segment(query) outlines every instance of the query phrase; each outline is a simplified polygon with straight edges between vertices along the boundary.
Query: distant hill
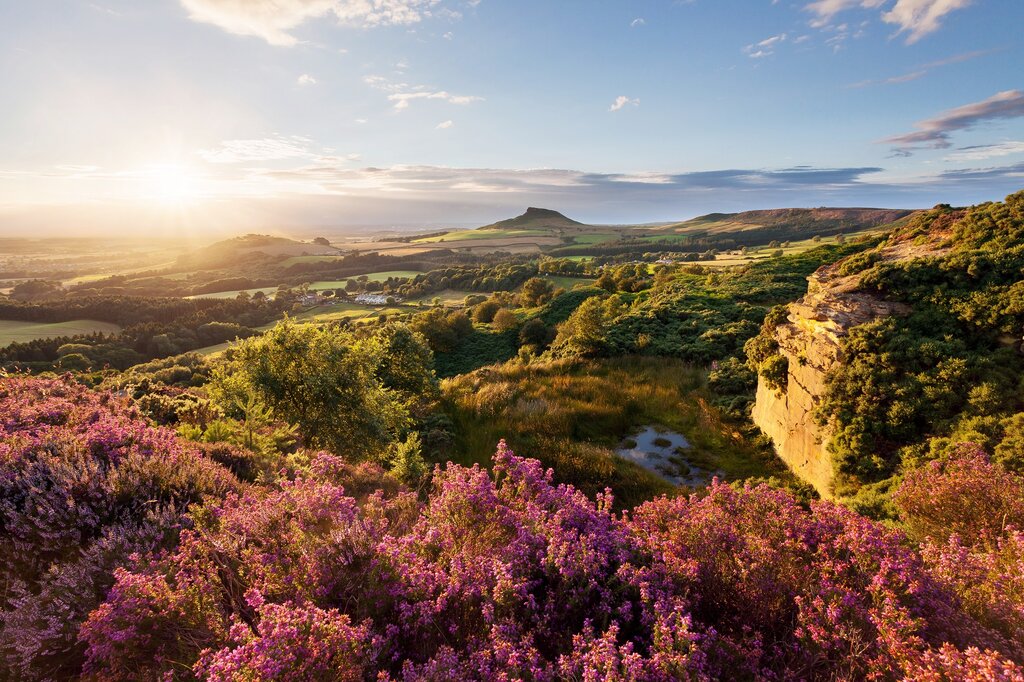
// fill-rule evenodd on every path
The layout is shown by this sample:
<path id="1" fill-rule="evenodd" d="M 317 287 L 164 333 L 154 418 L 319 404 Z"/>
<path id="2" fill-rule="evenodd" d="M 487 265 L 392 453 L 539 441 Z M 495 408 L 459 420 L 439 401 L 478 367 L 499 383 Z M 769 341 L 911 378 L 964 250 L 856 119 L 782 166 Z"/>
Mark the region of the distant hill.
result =
<path id="1" fill-rule="evenodd" d="M 561 229 L 579 227 L 583 228 L 584 224 L 569 218 L 557 211 L 543 208 L 529 207 L 525 213 L 516 217 L 500 221 L 477 229 L 483 230 L 536 229 Z"/>
<path id="2" fill-rule="evenodd" d="M 823 208 L 795 208 L 758 210 L 735 213 L 713 213 L 682 222 L 661 226 L 653 231 L 683 234 L 716 234 L 753 231 L 771 232 L 781 237 L 794 238 L 817 235 L 826 236 L 846 232 L 866 229 L 891 223 L 914 212 L 900 209 L 858 208 Z"/>
<path id="3" fill-rule="evenodd" d="M 277 260 L 285 257 L 307 255 L 336 255 L 340 252 L 336 247 L 300 241 L 282 237 L 254 234 L 250 234 L 217 242 L 183 255 L 178 260 L 179 264 L 194 267 L 206 267 L 218 265 L 231 265 L 243 260 Z"/>

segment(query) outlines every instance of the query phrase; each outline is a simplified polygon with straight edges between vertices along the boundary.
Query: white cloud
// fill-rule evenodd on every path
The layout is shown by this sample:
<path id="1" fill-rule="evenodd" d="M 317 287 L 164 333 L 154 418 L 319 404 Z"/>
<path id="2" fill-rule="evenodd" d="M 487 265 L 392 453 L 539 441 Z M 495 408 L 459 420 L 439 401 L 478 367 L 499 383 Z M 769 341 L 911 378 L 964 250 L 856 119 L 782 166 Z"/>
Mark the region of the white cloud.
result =
<path id="1" fill-rule="evenodd" d="M 394 109 L 401 110 L 407 109 L 412 101 L 421 99 L 434 100 L 441 100 L 458 105 L 463 105 L 484 99 L 477 96 L 454 95 L 445 91 L 438 91 L 434 92 L 426 91 L 416 91 L 414 92 L 396 92 L 389 95 L 388 100 L 394 102 Z"/>
<path id="2" fill-rule="evenodd" d="M 641 17 L 638 17 L 631 21 L 630 26 L 633 28 L 639 27 L 645 25 L 646 23 L 645 19 Z"/>
<path id="3" fill-rule="evenodd" d="M 394 83 L 384 76 L 376 75 L 368 75 L 363 77 L 363 82 L 371 87 L 375 89 L 387 91 L 393 91 L 412 87 L 404 83 Z"/>
<path id="4" fill-rule="evenodd" d="M 908 33 L 906 43 L 911 44 L 916 42 L 926 35 L 940 29 L 942 17 L 953 11 L 964 8 L 971 4 L 971 0 L 898 0 L 891 10 L 883 14 L 883 20 L 887 23 L 894 24 L 899 27 L 899 33 Z"/>
<path id="5" fill-rule="evenodd" d="M 122 16 L 121 13 L 108 7 L 96 4 L 97 3 L 90 3 L 89 7 L 97 11 L 105 13 L 110 15 L 119 17 Z"/>
<path id="6" fill-rule="evenodd" d="M 999 143 L 966 147 L 960 149 L 945 157 L 945 161 L 955 162 L 983 160 L 1017 154 L 1024 154 L 1024 141 L 1008 141 Z"/>
<path id="7" fill-rule="evenodd" d="M 911 44 L 940 28 L 943 17 L 954 11 L 969 6 L 973 0 L 895 0 L 888 10 L 883 12 L 881 17 L 884 22 L 896 25 L 899 33 L 908 33 L 906 43 Z M 816 0 L 804 6 L 806 10 L 814 14 L 811 25 L 818 28 L 828 27 L 836 15 L 851 9 L 877 9 L 888 4 L 889 0 Z"/>
<path id="8" fill-rule="evenodd" d="M 449 129 L 454 126 L 454 122 L 451 120 L 447 120 L 440 123 L 436 126 L 436 129 Z"/>
<path id="9" fill-rule="evenodd" d="M 260 37 L 272 45 L 290 46 L 299 42 L 290 32 L 308 20 L 331 15 L 341 23 L 364 27 L 413 24 L 428 16 L 440 0 L 180 0 L 192 20 L 217 26 L 232 34 Z"/>
<path id="10" fill-rule="evenodd" d="M 756 43 L 746 46 L 743 51 L 751 58 L 762 58 L 772 55 L 776 46 L 787 40 L 787 33 L 782 33 L 768 38 Z"/>
<path id="11" fill-rule="evenodd" d="M 201 150 L 197 153 L 207 162 L 227 164 L 245 162 L 278 160 L 293 158 L 313 158 L 317 156 L 309 148 L 311 140 L 300 136 L 278 136 L 270 138 L 227 140 L 222 142 L 218 148 Z"/>
<path id="12" fill-rule="evenodd" d="M 639 106 L 639 99 L 634 98 L 632 99 L 623 95 L 619 95 L 612 104 L 609 109 L 610 112 L 615 112 L 624 108 L 628 105 L 635 106 Z"/>
<path id="13" fill-rule="evenodd" d="M 308 74 L 301 74 L 297 80 L 297 84 L 301 86 L 314 85 L 317 83 L 316 78 Z"/>
<path id="14" fill-rule="evenodd" d="M 811 21 L 811 25 L 819 28 L 828 25 L 837 14 L 850 9 L 858 7 L 872 9 L 880 7 L 886 0 L 816 0 L 805 6 L 805 9 L 815 14 L 816 18 Z"/>
<path id="15" fill-rule="evenodd" d="M 390 93 L 387 99 L 393 103 L 396 110 L 406 110 L 414 100 L 439 100 L 446 101 L 452 104 L 464 105 L 485 99 L 474 95 L 456 95 L 443 90 L 437 90 L 421 85 L 412 85 L 401 82 L 394 82 L 385 77 L 377 75 L 367 75 L 362 79 L 366 84 L 375 89 Z"/>

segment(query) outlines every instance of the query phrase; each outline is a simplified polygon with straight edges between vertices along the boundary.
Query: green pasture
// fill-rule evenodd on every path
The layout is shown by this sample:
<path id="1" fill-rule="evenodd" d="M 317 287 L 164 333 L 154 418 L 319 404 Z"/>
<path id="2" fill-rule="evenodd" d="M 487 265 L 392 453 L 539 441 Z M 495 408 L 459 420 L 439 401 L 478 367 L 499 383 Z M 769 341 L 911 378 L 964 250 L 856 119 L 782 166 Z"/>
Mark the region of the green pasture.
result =
<path id="1" fill-rule="evenodd" d="M 94 320 L 83 319 L 63 322 L 50 323 L 4 320 L 0 320 L 0 347 L 4 347 L 13 343 L 22 343 L 40 339 L 95 333 L 102 333 L 111 334 L 120 332 L 121 328 L 115 324 Z"/>

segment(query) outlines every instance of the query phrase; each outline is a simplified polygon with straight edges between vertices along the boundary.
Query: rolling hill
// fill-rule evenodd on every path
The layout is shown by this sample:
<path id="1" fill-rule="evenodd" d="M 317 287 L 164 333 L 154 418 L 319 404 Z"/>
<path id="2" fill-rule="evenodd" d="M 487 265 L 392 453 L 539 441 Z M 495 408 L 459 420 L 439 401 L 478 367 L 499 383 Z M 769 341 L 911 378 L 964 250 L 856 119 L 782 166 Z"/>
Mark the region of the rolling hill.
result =
<path id="1" fill-rule="evenodd" d="M 889 224 L 912 213 L 912 210 L 867 208 L 823 208 L 791 208 L 747 211 L 739 213 L 713 213 L 682 222 L 669 224 L 653 229 L 651 233 L 720 235 L 726 233 L 759 231 L 772 234 L 773 239 L 797 239 L 817 235 L 826 236 Z"/>
<path id="2" fill-rule="evenodd" d="M 289 257 L 310 256 L 336 256 L 341 253 L 338 248 L 276 236 L 250 234 L 221 241 L 183 255 L 178 258 L 178 265 L 192 267 L 206 267 L 235 264 L 241 261 L 264 260 L 278 260 Z"/>

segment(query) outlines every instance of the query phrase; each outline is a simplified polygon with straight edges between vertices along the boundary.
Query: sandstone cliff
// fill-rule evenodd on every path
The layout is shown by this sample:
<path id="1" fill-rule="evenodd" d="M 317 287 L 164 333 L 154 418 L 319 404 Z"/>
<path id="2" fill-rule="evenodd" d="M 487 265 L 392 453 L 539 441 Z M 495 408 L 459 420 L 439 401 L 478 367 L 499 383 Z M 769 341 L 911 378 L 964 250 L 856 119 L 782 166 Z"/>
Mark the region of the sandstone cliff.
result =
<path id="1" fill-rule="evenodd" d="M 788 319 L 776 328 L 775 336 L 780 352 L 789 362 L 784 391 L 776 391 L 760 376 L 752 419 L 773 441 L 777 453 L 797 475 L 813 485 L 824 498 L 832 497 L 834 471 L 831 456 L 827 448 L 831 435 L 829 427 L 818 425 L 815 414 L 829 371 L 842 361 L 841 350 L 842 341 L 852 328 L 882 317 L 904 313 L 908 310 L 902 304 L 885 301 L 859 290 L 860 275 L 842 275 L 842 261 L 819 269 L 810 276 L 807 295 L 789 306 Z M 878 251 L 878 260 L 903 259 L 942 254 L 939 236 L 925 244 L 905 242 L 890 243 Z"/>

